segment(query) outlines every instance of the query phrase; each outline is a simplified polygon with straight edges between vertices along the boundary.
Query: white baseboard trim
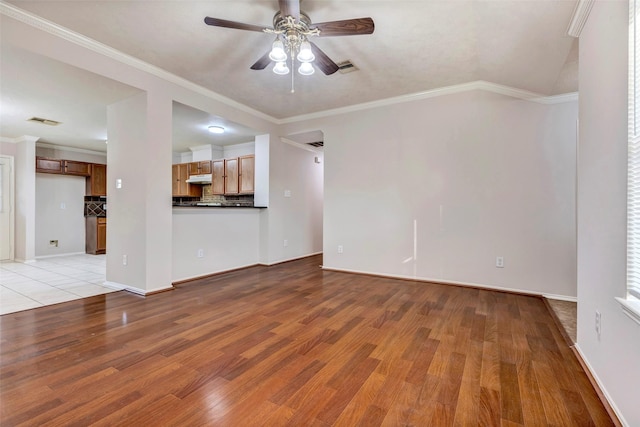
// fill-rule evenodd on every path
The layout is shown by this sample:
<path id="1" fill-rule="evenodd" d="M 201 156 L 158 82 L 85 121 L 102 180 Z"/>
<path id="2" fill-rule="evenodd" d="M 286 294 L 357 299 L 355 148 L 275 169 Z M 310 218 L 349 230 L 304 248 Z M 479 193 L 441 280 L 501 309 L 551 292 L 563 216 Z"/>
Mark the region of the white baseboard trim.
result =
<path id="1" fill-rule="evenodd" d="M 324 252 L 321 251 L 312 253 L 284 259 L 279 260 L 268 263 L 259 263 L 259 265 L 267 266 L 271 266 L 279 264 L 297 260 L 313 256 L 322 254 Z"/>
<path id="2" fill-rule="evenodd" d="M 138 295 L 144 296 L 148 296 L 153 294 L 162 292 L 174 289 L 173 285 L 168 286 L 166 287 L 149 290 L 144 290 L 139 288 L 126 285 L 117 282 L 105 281 L 104 286 L 114 289 L 120 290 L 124 290 Z"/>
<path id="3" fill-rule="evenodd" d="M 251 264 L 248 264 L 230 268 L 197 275 L 172 280 L 173 285 L 180 284 L 194 280 L 196 280 L 208 277 L 226 273 L 231 272 L 238 270 L 255 266 L 261 264 L 255 263 Z"/>
<path id="4" fill-rule="evenodd" d="M 628 424 L 622 415 L 621 411 L 617 407 L 615 403 L 594 370 L 577 342 L 574 346 L 575 351 L 578 353 L 585 367 L 588 369 L 589 373 L 599 388 L 602 394 L 622 425 L 626 427 L 630 427 L 630 424 Z"/>
<path id="5" fill-rule="evenodd" d="M 36 259 L 29 259 L 27 260 L 19 258 L 15 258 L 14 260 L 13 258 L 13 262 L 17 262 L 25 264 L 31 264 L 36 262 Z"/>
<path id="6" fill-rule="evenodd" d="M 400 275 L 388 274 L 373 272 L 328 267 L 323 265 L 322 268 L 329 271 L 333 271 L 358 274 L 395 279 L 407 280 L 420 282 L 442 284 L 477 288 L 491 290 L 514 293 L 518 294 L 545 297 L 548 295 L 541 292 L 523 289 L 511 288 L 483 284 L 470 282 L 463 282 L 431 278 Z M 556 299 L 565 298 L 573 298 L 569 297 L 556 296 Z"/>
<path id="7" fill-rule="evenodd" d="M 573 302 L 577 303 L 578 302 L 577 297 L 568 296 L 553 294 L 542 294 L 542 296 L 548 299 L 555 300 L 565 301 L 569 302 Z"/>
<path id="8" fill-rule="evenodd" d="M 70 253 L 66 253 L 49 255 L 36 256 L 35 258 L 36 260 L 61 257 L 67 256 L 82 255 L 86 254 L 86 252 L 68 252 Z"/>

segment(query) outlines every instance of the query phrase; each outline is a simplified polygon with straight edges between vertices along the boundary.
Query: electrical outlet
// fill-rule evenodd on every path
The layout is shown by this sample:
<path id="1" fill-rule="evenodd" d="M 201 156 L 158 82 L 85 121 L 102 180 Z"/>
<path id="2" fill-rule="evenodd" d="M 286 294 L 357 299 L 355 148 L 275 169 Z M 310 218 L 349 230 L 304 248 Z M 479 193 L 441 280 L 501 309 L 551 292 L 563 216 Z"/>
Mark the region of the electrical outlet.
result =
<path id="1" fill-rule="evenodd" d="M 122 263 L 125 267 L 128 263 L 128 257 L 127 255 L 123 255 L 122 258 Z"/>
<path id="2" fill-rule="evenodd" d="M 499 268 L 504 268 L 504 257 L 500 256 L 497 256 L 496 259 L 496 267 Z"/>
<path id="3" fill-rule="evenodd" d="M 49 243 L 50 246 L 54 247 L 58 247 L 58 240 L 50 240 Z"/>
<path id="4" fill-rule="evenodd" d="M 596 311 L 595 314 L 595 328 L 598 338 L 599 339 L 601 335 L 601 313 L 598 311 Z"/>
<path id="5" fill-rule="evenodd" d="M 284 239 L 283 244 L 284 247 L 287 247 L 288 245 L 288 240 L 286 239 Z"/>
<path id="6" fill-rule="evenodd" d="M 203 258 L 204 256 L 204 250 L 202 249 L 198 249 L 197 253 L 197 257 L 199 258 Z"/>
<path id="7" fill-rule="evenodd" d="M 285 190 L 284 193 L 284 197 L 288 197 L 287 198 L 291 197 L 291 190 Z"/>
<path id="8" fill-rule="evenodd" d="M 64 210 L 65 208 L 66 210 L 66 204 L 63 202 L 61 202 L 60 205 L 60 209 Z"/>
<path id="9" fill-rule="evenodd" d="M 338 245 L 337 250 L 338 253 L 341 254 L 343 253 L 343 247 L 342 245 Z"/>

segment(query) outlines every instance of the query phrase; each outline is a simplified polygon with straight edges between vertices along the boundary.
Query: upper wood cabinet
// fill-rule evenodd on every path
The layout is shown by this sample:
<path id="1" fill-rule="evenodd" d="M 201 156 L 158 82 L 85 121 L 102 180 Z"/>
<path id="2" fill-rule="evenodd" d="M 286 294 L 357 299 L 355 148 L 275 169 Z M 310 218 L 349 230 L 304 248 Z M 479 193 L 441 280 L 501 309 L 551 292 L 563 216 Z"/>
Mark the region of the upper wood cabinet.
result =
<path id="1" fill-rule="evenodd" d="M 212 174 L 211 167 L 211 161 L 199 161 L 197 162 L 193 162 L 189 163 L 189 172 L 188 170 L 189 175 Z"/>
<path id="2" fill-rule="evenodd" d="M 242 156 L 238 158 L 239 167 L 238 170 L 239 194 L 253 194 L 254 192 L 255 159 L 255 155 L 249 155 L 247 156 Z"/>
<path id="3" fill-rule="evenodd" d="M 102 164 L 91 164 L 91 174 L 87 177 L 86 182 L 86 195 L 91 196 L 107 196 L 107 166 Z"/>
<path id="4" fill-rule="evenodd" d="M 202 194 L 202 186 L 198 185 L 192 185 L 186 182 L 189 177 L 190 164 L 174 164 L 172 167 L 172 197 L 200 197 Z"/>
<path id="5" fill-rule="evenodd" d="M 213 160 L 212 163 L 212 194 L 217 195 L 223 195 L 225 192 L 225 160 Z"/>
<path id="6" fill-rule="evenodd" d="M 69 160 L 64 160 L 64 173 L 66 174 L 84 176 L 91 176 L 91 164 L 86 162 L 82 162 Z"/>
<path id="7" fill-rule="evenodd" d="M 64 160 L 60 159 L 52 159 L 40 157 L 36 157 L 36 172 L 49 173 L 57 173 L 61 174 L 64 173 Z"/>
<path id="8" fill-rule="evenodd" d="M 239 194 L 239 187 L 238 174 L 239 176 L 238 157 L 233 159 L 225 159 L 225 189 L 224 193 L 229 195 L 234 194 Z"/>

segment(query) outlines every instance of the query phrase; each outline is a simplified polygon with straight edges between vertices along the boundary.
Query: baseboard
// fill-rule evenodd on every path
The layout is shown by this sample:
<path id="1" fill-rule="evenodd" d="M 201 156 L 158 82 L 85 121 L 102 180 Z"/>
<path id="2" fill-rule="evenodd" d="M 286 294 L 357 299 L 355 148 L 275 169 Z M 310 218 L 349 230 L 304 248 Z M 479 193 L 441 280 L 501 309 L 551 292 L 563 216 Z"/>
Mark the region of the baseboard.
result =
<path id="1" fill-rule="evenodd" d="M 571 348 L 578 361 L 587 375 L 588 378 L 601 401 L 616 427 L 628 427 L 630 426 L 625 420 L 604 387 L 585 357 L 578 344 L 571 347 Z"/>
<path id="2" fill-rule="evenodd" d="M 257 265 L 268 266 L 272 266 L 276 265 L 290 262 L 314 256 L 323 254 L 322 250 L 321 252 L 317 252 L 286 259 L 276 261 L 269 263 L 260 263 Z"/>
<path id="3" fill-rule="evenodd" d="M 85 252 L 73 252 L 69 253 L 66 253 L 49 255 L 37 256 L 35 258 L 36 260 L 54 258 L 61 257 L 79 255 L 83 255 L 87 253 Z"/>
<path id="4" fill-rule="evenodd" d="M 542 298 L 546 295 L 541 292 L 487 285 L 477 283 L 465 282 L 451 281 L 439 279 L 423 278 L 408 276 L 388 274 L 376 273 L 354 270 L 334 268 L 330 267 L 322 266 L 322 268 L 328 271 L 332 271 L 370 276 L 375 277 L 387 278 L 401 280 L 428 283 L 450 285 L 496 291 L 527 296 L 533 296 Z M 562 297 L 565 298 L 573 298 L 571 297 Z M 562 296 L 555 296 L 559 298 Z"/>
<path id="5" fill-rule="evenodd" d="M 543 297 L 548 299 L 564 301 L 577 303 L 578 301 L 577 297 L 568 296 L 552 294 L 542 294 Z"/>
<path id="6" fill-rule="evenodd" d="M 159 293 L 169 291 L 174 289 L 173 284 L 163 288 L 159 288 L 151 290 L 144 290 L 139 288 L 126 285 L 115 282 L 105 281 L 104 286 L 108 287 L 113 289 L 124 290 L 131 293 L 142 296 L 148 296 Z"/>
<path id="7" fill-rule="evenodd" d="M 229 269 L 223 270 L 218 271 L 201 275 L 194 276 L 176 280 L 172 282 L 172 285 L 179 285 L 193 281 L 207 278 L 219 275 L 236 271 L 256 266 L 262 264 L 253 263 L 255 264 L 250 264 Z"/>

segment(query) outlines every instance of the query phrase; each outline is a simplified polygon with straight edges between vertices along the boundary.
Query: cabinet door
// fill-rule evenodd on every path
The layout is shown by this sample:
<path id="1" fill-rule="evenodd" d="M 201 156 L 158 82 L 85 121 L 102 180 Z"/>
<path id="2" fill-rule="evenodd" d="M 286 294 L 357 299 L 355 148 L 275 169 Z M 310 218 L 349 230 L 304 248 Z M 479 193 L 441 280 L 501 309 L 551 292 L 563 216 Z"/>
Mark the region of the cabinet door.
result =
<path id="1" fill-rule="evenodd" d="M 190 162 L 192 163 L 188 163 L 188 175 L 195 175 L 199 174 L 199 162 Z"/>
<path id="2" fill-rule="evenodd" d="M 40 157 L 36 157 L 36 172 L 51 173 L 63 173 L 64 169 L 63 160 L 57 159 L 49 159 Z"/>
<path id="3" fill-rule="evenodd" d="M 211 174 L 212 172 L 212 162 L 210 161 L 200 161 L 199 164 L 199 174 Z"/>
<path id="4" fill-rule="evenodd" d="M 90 176 L 91 172 L 91 164 L 86 162 L 73 161 L 69 160 L 64 160 L 64 173 L 71 175 Z"/>
<path id="5" fill-rule="evenodd" d="M 239 190 L 238 177 L 238 159 L 236 158 L 234 159 L 225 159 L 225 194 L 238 194 Z"/>
<path id="6" fill-rule="evenodd" d="M 91 175 L 87 179 L 86 184 L 86 195 L 93 196 L 107 196 L 106 186 L 107 188 L 107 174 L 106 165 L 100 164 L 91 164 Z"/>
<path id="7" fill-rule="evenodd" d="M 176 164 L 172 165 L 172 196 L 176 197 L 181 195 L 180 193 L 181 187 L 180 182 L 181 178 L 180 173 L 181 168 L 179 164 Z"/>
<path id="8" fill-rule="evenodd" d="M 212 162 L 212 194 L 217 195 L 223 195 L 225 192 L 225 160 L 216 160 Z"/>
<path id="9" fill-rule="evenodd" d="M 107 223 L 107 219 L 100 217 L 97 221 L 97 246 L 96 244 L 97 253 L 106 253 L 106 243 Z"/>
<path id="10" fill-rule="evenodd" d="M 239 194 L 254 194 L 254 178 L 255 162 L 255 158 L 252 154 L 251 156 L 243 156 L 239 157 Z"/>

